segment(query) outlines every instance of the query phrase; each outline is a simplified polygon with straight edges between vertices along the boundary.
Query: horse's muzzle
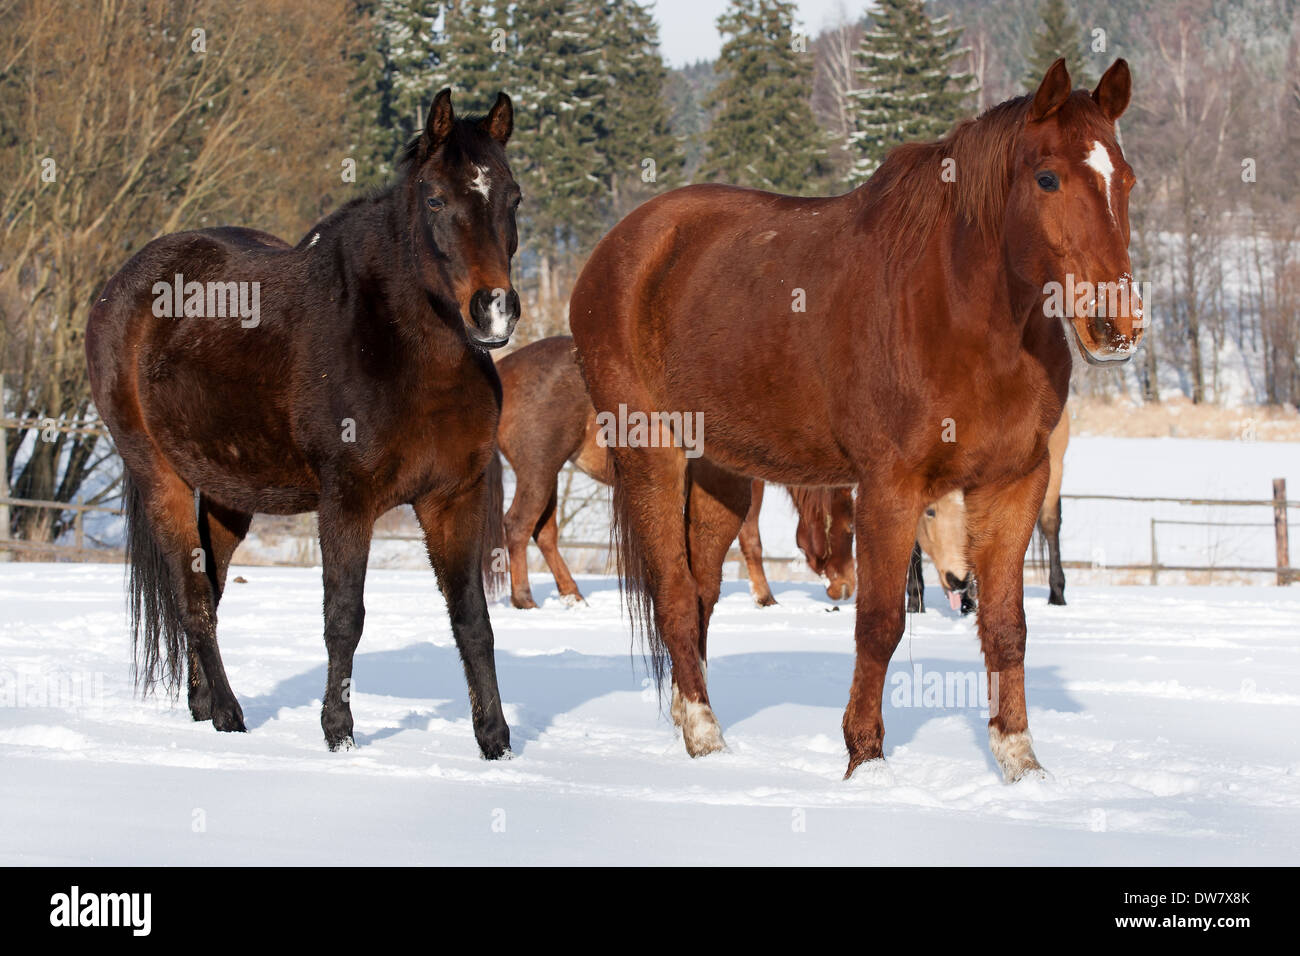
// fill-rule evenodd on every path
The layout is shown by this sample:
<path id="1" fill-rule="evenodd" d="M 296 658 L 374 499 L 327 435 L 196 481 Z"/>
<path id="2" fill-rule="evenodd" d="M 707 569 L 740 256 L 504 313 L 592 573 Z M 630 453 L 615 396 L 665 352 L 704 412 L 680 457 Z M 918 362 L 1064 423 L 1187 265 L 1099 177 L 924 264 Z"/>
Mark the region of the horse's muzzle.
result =
<path id="1" fill-rule="evenodd" d="M 499 289 L 480 289 L 472 295 L 469 306 L 469 321 L 466 325 L 471 338 L 478 344 L 486 348 L 497 348 L 505 345 L 510 339 L 521 313 L 520 299 L 513 288 Z"/>

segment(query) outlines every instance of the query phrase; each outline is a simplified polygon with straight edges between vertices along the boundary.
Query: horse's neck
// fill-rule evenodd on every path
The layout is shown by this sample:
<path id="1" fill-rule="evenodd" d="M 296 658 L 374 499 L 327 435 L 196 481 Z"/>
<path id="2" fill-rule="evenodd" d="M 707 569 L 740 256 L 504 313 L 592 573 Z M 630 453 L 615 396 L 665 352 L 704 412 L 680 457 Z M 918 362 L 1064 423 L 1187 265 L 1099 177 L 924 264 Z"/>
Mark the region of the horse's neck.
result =
<path id="1" fill-rule="evenodd" d="M 350 281 L 381 292 L 378 297 L 388 311 L 387 315 L 359 314 L 354 317 L 356 322 L 382 322 L 392 324 L 410 347 L 407 364 L 417 366 L 431 361 L 441 364 L 464 358 L 465 349 L 463 338 L 451 323 L 438 315 L 423 286 L 409 233 L 410 227 L 394 192 L 382 198 L 373 214 L 382 217 L 377 230 L 368 230 L 362 243 L 343 242 L 343 254 L 349 261 Z"/>
<path id="2" fill-rule="evenodd" d="M 1003 236 L 982 236 L 969 228 L 939 230 L 943 261 L 950 286 L 945 300 L 948 307 L 947 324 L 954 338 L 981 353 L 980 364 L 992 374 L 1039 381 L 1045 375 L 1052 388 L 1059 391 L 1069 378 L 1071 359 L 1063 328 L 1043 314 L 1041 290 L 1010 276 L 1003 254 Z M 995 264 L 991 269 L 978 263 Z"/>

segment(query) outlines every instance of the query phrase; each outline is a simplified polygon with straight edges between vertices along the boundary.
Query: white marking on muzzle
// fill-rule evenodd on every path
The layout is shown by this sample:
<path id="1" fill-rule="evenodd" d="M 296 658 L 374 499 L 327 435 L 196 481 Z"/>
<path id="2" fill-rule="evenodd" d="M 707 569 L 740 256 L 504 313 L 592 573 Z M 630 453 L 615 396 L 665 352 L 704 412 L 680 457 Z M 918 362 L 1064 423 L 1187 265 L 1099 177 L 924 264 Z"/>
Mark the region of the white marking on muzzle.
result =
<path id="1" fill-rule="evenodd" d="M 489 335 L 495 339 L 506 338 L 510 331 L 510 316 L 505 304 L 506 296 L 493 294 L 489 313 Z"/>

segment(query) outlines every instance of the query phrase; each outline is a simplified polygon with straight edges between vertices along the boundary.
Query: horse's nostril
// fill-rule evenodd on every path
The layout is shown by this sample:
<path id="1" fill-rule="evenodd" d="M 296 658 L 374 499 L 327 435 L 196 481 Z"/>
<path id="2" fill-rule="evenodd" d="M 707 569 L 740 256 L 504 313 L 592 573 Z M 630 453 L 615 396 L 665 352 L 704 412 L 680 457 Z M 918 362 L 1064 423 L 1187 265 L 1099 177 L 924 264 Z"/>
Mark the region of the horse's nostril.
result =
<path id="1" fill-rule="evenodd" d="M 945 580 L 949 591 L 963 591 L 968 587 L 970 579 L 970 574 L 968 573 L 965 578 L 958 579 L 952 572 L 945 572 Z"/>

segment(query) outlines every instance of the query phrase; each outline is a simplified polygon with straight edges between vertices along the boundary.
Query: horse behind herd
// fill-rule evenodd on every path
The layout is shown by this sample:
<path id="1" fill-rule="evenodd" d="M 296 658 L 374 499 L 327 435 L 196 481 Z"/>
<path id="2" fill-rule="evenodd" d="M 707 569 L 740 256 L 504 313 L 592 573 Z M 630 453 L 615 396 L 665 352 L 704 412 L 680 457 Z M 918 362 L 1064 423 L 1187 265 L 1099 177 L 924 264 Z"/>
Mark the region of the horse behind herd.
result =
<path id="1" fill-rule="evenodd" d="M 187 691 L 191 716 L 226 732 L 246 729 L 217 644 L 217 611 L 231 558 L 256 513 L 318 512 L 329 662 L 320 721 L 330 750 L 354 746 L 349 686 L 364 619 L 364 581 L 374 520 L 400 503 L 414 507 L 465 669 L 475 738 L 485 759 L 509 756 L 510 738 L 498 690 L 487 598 L 507 551 L 514 605 L 532 607 L 524 550 L 531 536 L 540 545 L 564 598 L 581 598 L 557 547 L 556 476 L 566 461 L 613 488 L 613 529 L 621 584 L 636 628 L 648 638 L 654 675 L 672 683 L 672 716 L 692 757 L 724 748 L 707 685 L 707 636 L 727 554 L 739 534 L 758 602 L 769 602 L 756 521 L 764 481 L 789 487 L 800 517 L 799 545 L 837 600 L 855 593 L 857 658 L 843 727 L 850 775 L 864 762 L 883 759 L 882 689 L 889 660 L 920 592 L 918 541 L 930 552 L 951 601 L 979 592 L 978 635 L 998 699 L 988 726 L 992 752 L 1007 781 L 1042 772 L 1031 745 L 1024 688 L 1023 560 L 1037 522 L 1052 554 L 1052 601 L 1063 600 L 1057 534 L 1071 333 L 1087 362 L 1124 362 L 1142 337 L 1140 302 L 1128 295 L 1119 313 L 1101 314 L 1088 303 L 1064 325 L 1042 308 L 1049 283 L 1130 283 L 1128 193 L 1133 181 L 1114 129 L 1130 98 L 1129 67 L 1118 59 L 1091 92 L 1073 89 L 1063 61 L 1055 62 L 1034 94 L 1004 102 L 937 141 L 895 148 L 872 178 L 845 196 L 810 200 L 724 186 L 687 186 L 649 201 L 616 225 L 593 250 L 572 291 L 569 339 L 546 340 L 494 364 L 488 351 L 507 344 L 521 311 L 510 281 L 520 192 L 506 158 L 514 107 L 503 93 L 486 117 L 458 118 L 444 89 L 388 189 L 351 202 L 313 227 L 295 247 L 258 230 L 228 227 L 166 235 L 146 245 L 107 284 L 91 311 L 85 342 L 93 396 L 124 460 L 129 596 L 137 681 Z M 706 434 L 688 457 L 681 430 L 661 426 L 653 441 L 597 440 L 598 418 L 630 412 L 663 423 L 697 416 Z M 517 474 L 516 498 L 505 514 L 498 443 Z M 958 182 L 939 185 L 945 167 L 957 169 Z"/>

